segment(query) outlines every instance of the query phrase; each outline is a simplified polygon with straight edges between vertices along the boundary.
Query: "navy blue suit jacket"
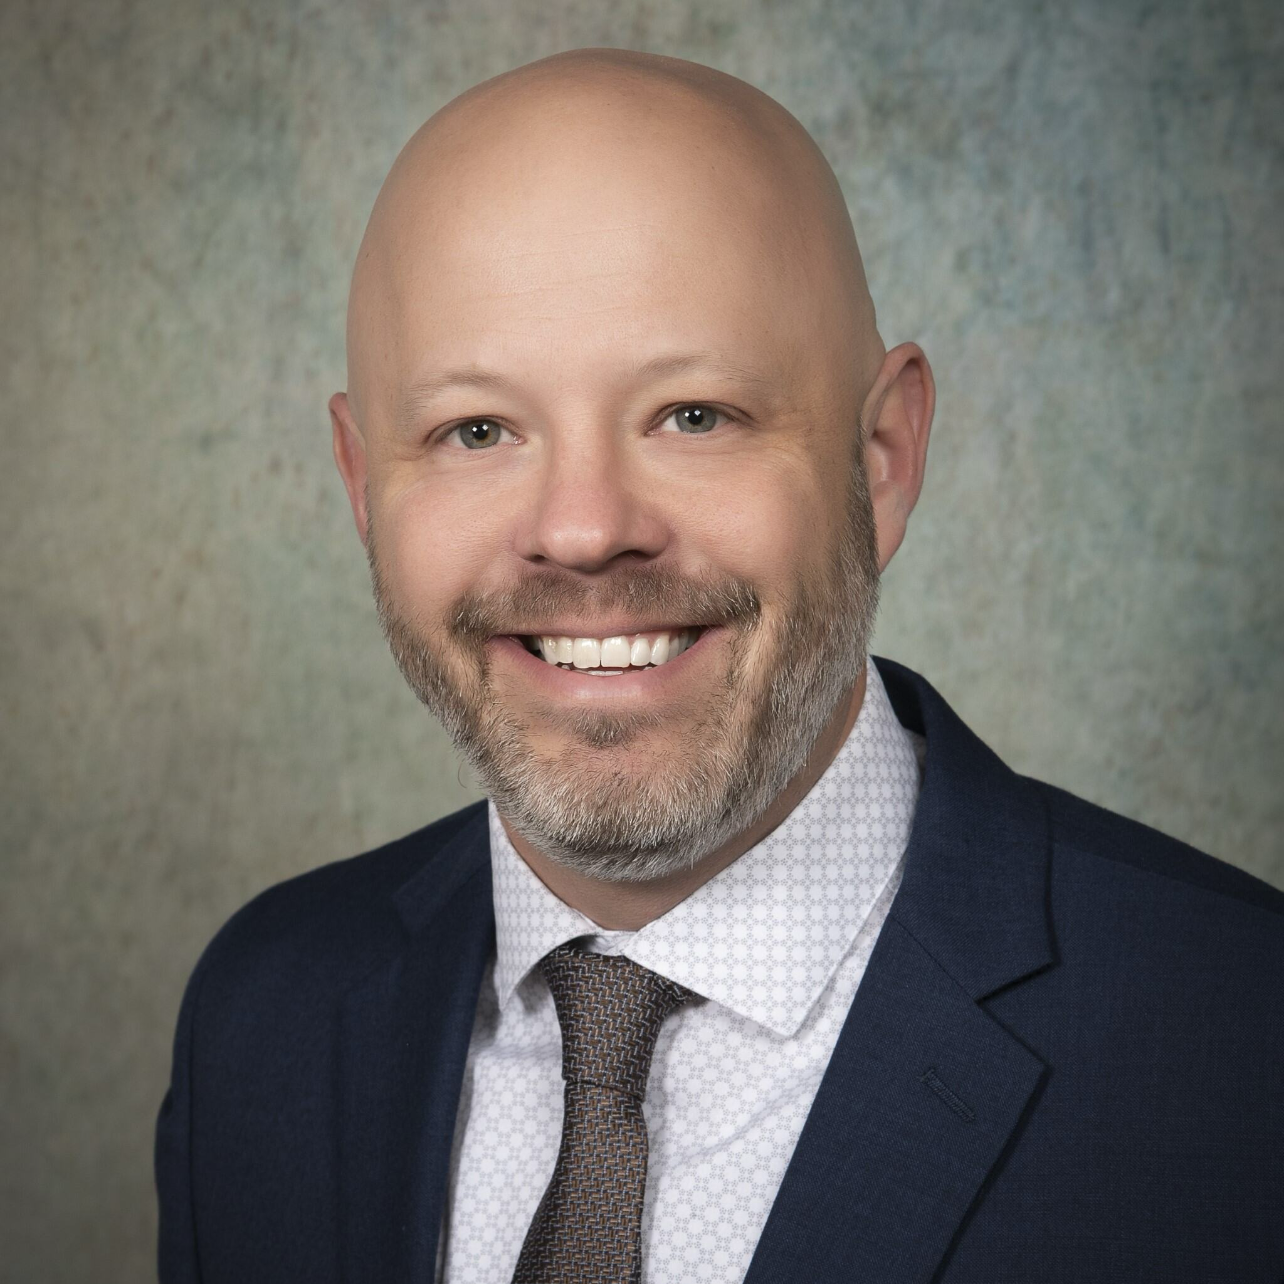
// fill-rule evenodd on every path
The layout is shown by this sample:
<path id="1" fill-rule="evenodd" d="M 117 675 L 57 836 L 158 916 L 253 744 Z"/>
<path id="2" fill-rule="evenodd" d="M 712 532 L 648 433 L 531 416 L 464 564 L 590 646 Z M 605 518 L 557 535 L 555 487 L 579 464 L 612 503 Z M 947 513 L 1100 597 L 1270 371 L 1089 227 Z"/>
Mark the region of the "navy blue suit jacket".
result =
<path id="1" fill-rule="evenodd" d="M 927 759 L 903 877 L 745 1277 L 752 1284 L 1153 1284 L 1280 1284 L 1284 1279 L 1284 893 L 1205 853 L 1007 768 L 918 673 L 879 657 L 876 662 L 901 723 L 926 735 Z M 478 803 L 374 851 L 327 865 L 269 888 L 232 916 L 204 951 L 185 990 L 156 1137 L 160 1275 L 164 1284 L 431 1283 L 457 1102 L 480 978 L 494 942 L 486 810 Z"/>

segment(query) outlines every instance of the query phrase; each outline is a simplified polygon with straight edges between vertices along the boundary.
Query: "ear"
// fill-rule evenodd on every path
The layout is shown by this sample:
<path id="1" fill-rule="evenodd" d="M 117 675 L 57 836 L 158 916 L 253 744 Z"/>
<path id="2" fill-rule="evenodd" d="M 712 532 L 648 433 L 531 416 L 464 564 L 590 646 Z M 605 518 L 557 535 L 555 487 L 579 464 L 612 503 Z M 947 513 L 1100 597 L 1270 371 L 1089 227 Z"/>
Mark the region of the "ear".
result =
<path id="1" fill-rule="evenodd" d="M 348 494 L 359 536 L 364 546 L 367 540 L 368 514 L 366 505 L 367 465 L 365 442 L 353 415 L 346 392 L 336 392 L 328 403 L 332 422 L 334 458 Z"/>
<path id="2" fill-rule="evenodd" d="M 935 406 L 935 384 L 927 357 L 918 345 L 908 341 L 887 352 L 864 405 L 866 467 L 877 530 L 880 570 L 884 570 L 903 540 L 909 517 L 917 501 L 923 483 L 929 435 Z"/>

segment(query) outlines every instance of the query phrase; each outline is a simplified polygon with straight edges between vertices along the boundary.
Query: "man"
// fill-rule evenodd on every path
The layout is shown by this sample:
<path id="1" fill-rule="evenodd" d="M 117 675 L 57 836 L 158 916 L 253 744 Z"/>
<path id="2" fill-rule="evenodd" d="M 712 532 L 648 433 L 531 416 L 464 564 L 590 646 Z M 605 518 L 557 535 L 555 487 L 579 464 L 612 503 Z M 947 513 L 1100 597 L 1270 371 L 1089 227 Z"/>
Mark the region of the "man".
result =
<path id="1" fill-rule="evenodd" d="M 231 919 L 203 954 L 184 996 L 156 1152 L 163 1281 L 870 1281 L 1273 1281 L 1284 1279 L 1284 895 L 1219 860 L 1006 768 L 919 674 L 868 654 L 880 576 L 901 542 L 921 486 L 935 397 L 930 364 L 915 343 L 884 349 L 838 181 L 796 119 L 748 84 L 681 59 L 583 49 L 532 63 L 471 89 L 432 118 L 399 155 L 374 207 L 353 275 L 348 322 L 349 388 L 331 400 L 335 455 L 369 559 L 380 620 L 402 673 L 479 774 L 489 798 L 405 838 L 268 889 Z"/>

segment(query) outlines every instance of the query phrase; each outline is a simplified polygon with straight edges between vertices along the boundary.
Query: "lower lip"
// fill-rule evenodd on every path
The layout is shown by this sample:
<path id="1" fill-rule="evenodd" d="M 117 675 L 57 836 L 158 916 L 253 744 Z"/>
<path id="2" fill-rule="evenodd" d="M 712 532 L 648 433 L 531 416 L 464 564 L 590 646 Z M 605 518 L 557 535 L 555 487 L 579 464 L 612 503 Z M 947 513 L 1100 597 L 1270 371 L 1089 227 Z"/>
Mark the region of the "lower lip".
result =
<path id="1" fill-rule="evenodd" d="M 514 664 L 525 681 L 538 692 L 563 701 L 581 702 L 595 707 L 665 698 L 678 691 L 691 673 L 726 631 L 725 627 L 706 627 L 695 642 L 678 656 L 662 665 L 631 669 L 609 676 L 594 676 L 591 671 L 560 668 L 528 650 L 521 640 L 510 635 L 492 636 L 486 645 L 497 655 Z"/>

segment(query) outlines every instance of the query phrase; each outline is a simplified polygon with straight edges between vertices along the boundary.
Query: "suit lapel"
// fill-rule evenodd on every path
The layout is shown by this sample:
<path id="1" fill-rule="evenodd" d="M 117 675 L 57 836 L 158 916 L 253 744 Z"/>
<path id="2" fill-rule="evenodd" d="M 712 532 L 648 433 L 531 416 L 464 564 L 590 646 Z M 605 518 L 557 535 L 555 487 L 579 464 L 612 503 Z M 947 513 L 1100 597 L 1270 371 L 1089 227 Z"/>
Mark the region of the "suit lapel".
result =
<path id="1" fill-rule="evenodd" d="M 879 670 L 901 723 L 927 736 L 928 752 L 903 877 L 760 1238 L 744 1284 L 828 1284 L 867 1278 L 885 1284 L 924 1284 L 933 1278 L 988 1175 L 1020 1130 L 1022 1117 L 1046 1069 L 1045 1063 L 983 1010 L 981 999 L 1055 962 L 1046 905 L 1050 848 L 1046 810 L 1034 787 L 1012 772 L 969 730 L 925 680 L 902 666 L 879 658 Z"/>
<path id="2" fill-rule="evenodd" d="M 486 811 L 481 805 L 449 842 L 397 892 L 396 902 L 403 933 L 388 943 L 383 958 L 344 995 L 339 1021 L 340 1207 L 343 1279 L 353 1284 L 374 1280 L 433 1280 L 456 1109 L 480 982 L 494 940 Z"/>

